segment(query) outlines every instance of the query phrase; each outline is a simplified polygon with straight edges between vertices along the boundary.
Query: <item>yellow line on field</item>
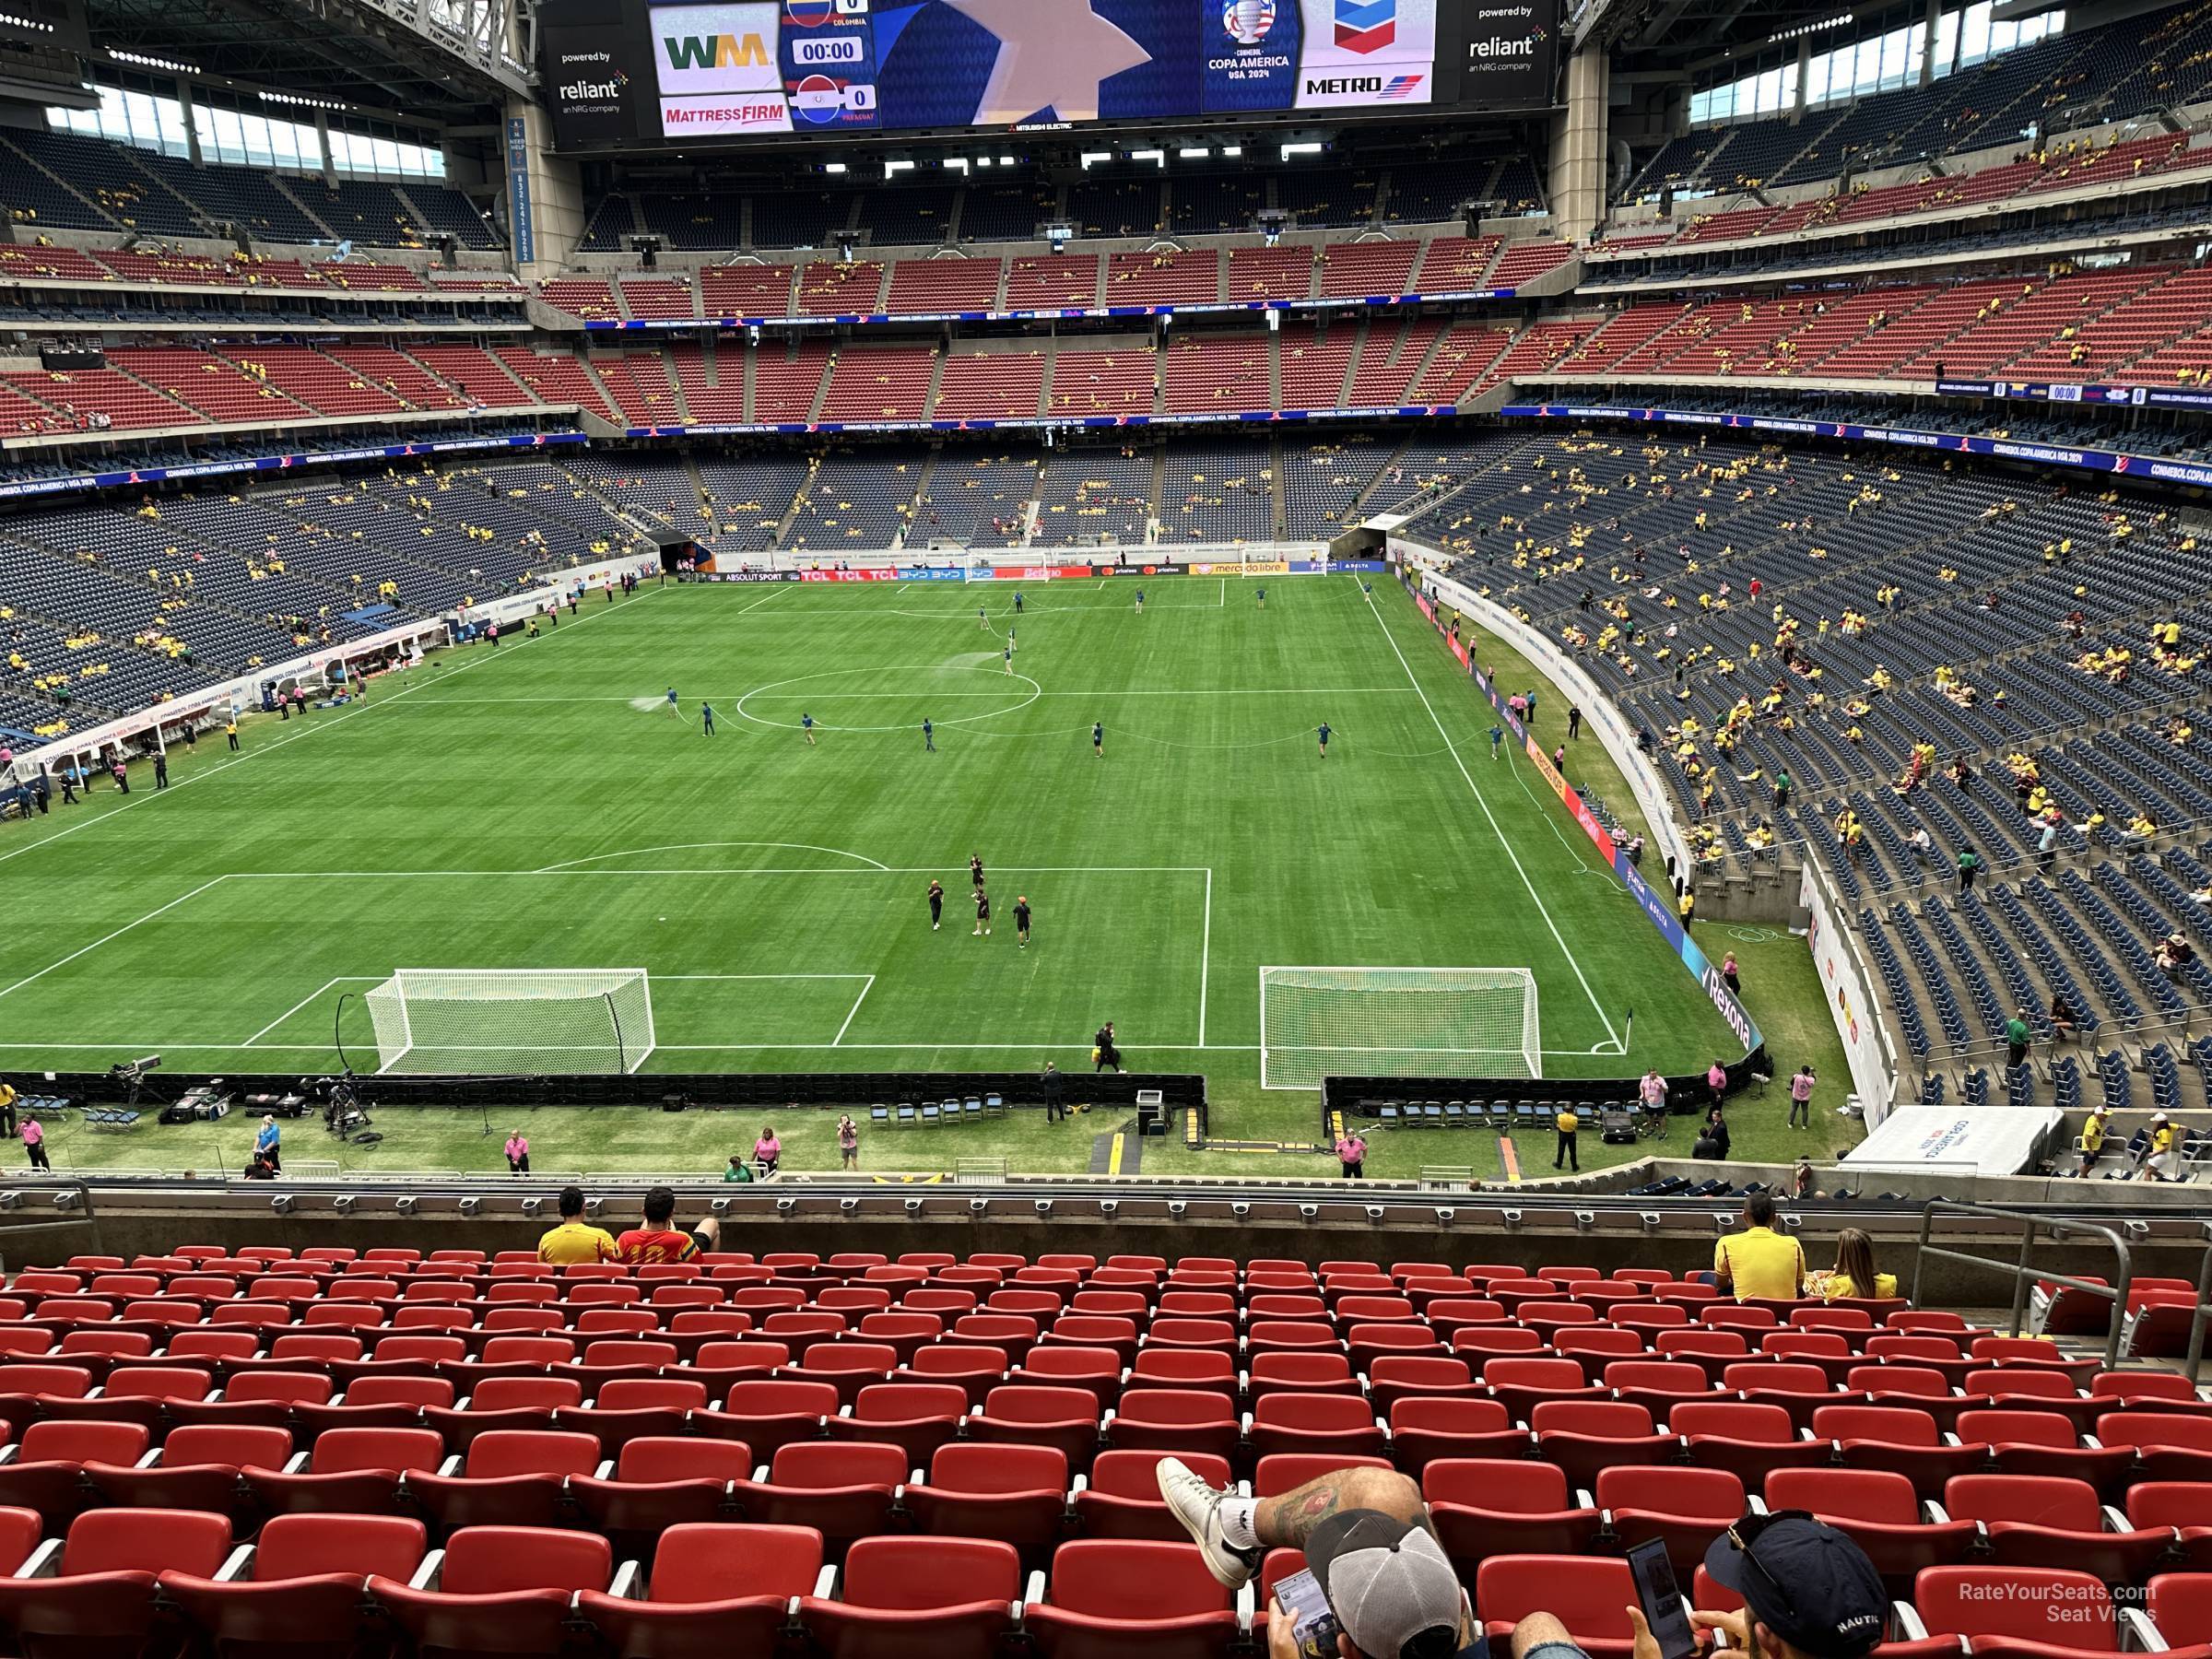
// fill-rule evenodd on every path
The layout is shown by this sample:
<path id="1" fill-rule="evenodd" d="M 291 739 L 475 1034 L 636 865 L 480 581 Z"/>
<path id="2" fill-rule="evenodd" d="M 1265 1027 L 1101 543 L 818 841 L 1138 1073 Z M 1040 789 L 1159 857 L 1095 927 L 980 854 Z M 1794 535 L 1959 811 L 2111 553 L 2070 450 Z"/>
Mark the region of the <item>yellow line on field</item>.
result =
<path id="1" fill-rule="evenodd" d="M 1118 1132 L 1112 1137 L 1110 1145 L 1108 1171 L 1109 1175 L 1118 1175 L 1122 1170 L 1124 1147 L 1124 1135 Z"/>

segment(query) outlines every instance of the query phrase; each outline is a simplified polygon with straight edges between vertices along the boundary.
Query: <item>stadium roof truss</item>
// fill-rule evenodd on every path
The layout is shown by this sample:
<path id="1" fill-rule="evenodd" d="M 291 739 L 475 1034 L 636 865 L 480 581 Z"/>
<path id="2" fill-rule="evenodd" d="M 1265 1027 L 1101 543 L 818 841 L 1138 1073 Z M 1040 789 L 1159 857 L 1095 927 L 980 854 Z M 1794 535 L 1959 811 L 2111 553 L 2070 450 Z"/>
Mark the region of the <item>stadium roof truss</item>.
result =
<path id="1" fill-rule="evenodd" d="M 191 62 L 210 76 L 361 104 L 365 112 L 449 125 L 480 123 L 488 106 L 532 94 L 533 76 L 509 48 L 534 29 L 532 0 L 88 0 L 88 19 L 95 46 Z"/>

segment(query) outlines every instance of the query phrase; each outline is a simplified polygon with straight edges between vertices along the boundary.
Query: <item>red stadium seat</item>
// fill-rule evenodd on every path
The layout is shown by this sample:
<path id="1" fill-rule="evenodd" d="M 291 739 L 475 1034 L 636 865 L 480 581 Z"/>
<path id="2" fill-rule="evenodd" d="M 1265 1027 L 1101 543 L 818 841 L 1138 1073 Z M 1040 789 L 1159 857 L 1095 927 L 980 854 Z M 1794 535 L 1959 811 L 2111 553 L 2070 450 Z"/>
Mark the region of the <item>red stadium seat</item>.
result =
<path id="1" fill-rule="evenodd" d="M 1917 1577 L 1912 1601 L 1916 1612 L 1930 1635 L 1964 1637 L 1975 1659 L 2047 1659 L 2085 1651 L 2109 1653 L 2117 1648 L 2117 1621 L 2104 1583 L 2085 1572 L 1970 1566 L 1930 1568 Z"/>
<path id="2" fill-rule="evenodd" d="M 84 1468 L 88 1463 L 127 1466 L 144 1456 L 151 1441 L 151 1431 L 141 1422 L 58 1421 L 32 1422 L 0 1466 L 0 1505 L 36 1512 L 58 1534 L 96 1500 L 85 1478 Z"/>
<path id="3" fill-rule="evenodd" d="M 1747 1512 L 1743 1481 L 1728 1471 L 1690 1468 L 1618 1465 L 1600 1469 L 1596 1475 L 1595 1497 L 1620 1545 L 1629 1547 L 1653 1538 L 1664 1540 L 1678 1580 L 1688 1583 L 1713 1539 Z"/>
<path id="4" fill-rule="evenodd" d="M 1099 1452 L 1087 1477 L 1077 1477 L 1072 1491 L 1072 1507 L 1081 1534 L 1086 1537 L 1182 1542 L 1189 1537 L 1160 1498 L 1156 1473 L 1159 1457 L 1150 1451 L 1107 1451 Z M 1228 1457 L 1181 1453 L 1181 1460 L 1208 1484 L 1219 1488 L 1230 1485 L 1231 1471 Z"/>
<path id="5" fill-rule="evenodd" d="M 166 1570 L 211 1578 L 231 1551 L 230 1523 L 221 1515 L 123 1508 L 89 1511 L 70 1523 L 65 1542 L 41 1547 L 59 1554 L 49 1577 L 36 1556 L 23 1565 L 23 1576 L 0 1578 L 0 1630 L 6 1630 L 15 1653 L 33 1659 L 137 1659 L 158 1641 L 175 1617 L 157 1596 L 157 1576 Z"/>
<path id="6" fill-rule="evenodd" d="M 1369 1376 L 1368 1396 L 1377 1414 L 1389 1420 L 1397 1402 L 1412 1398 L 1481 1398 L 1483 1392 L 1465 1359 L 1450 1356 L 1386 1356 L 1377 1360 Z"/>
<path id="7" fill-rule="evenodd" d="M 607 1541 L 591 1533 L 486 1525 L 463 1528 L 426 1565 L 433 1581 L 422 1589 L 386 1575 L 371 1574 L 367 1586 L 370 1595 L 407 1637 L 419 1659 L 462 1659 L 463 1655 L 497 1654 L 547 1659 L 561 1653 L 573 1639 L 569 1621 L 571 1603 L 578 1592 L 607 1590 L 613 1568 Z"/>
<path id="8" fill-rule="evenodd" d="M 2060 1567 L 2090 1572 L 2109 1583 L 2140 1584 L 2175 1541 L 2171 1527 L 2128 1528 L 2123 1516 L 2104 1511 L 2095 1488 L 2086 1481 L 2018 1475 L 1967 1475 L 1952 1478 L 1945 1488 L 1944 1507 L 1957 1520 L 1980 1522 L 1986 1535 L 1989 1551 L 1996 1562 L 2031 1568 Z"/>
<path id="9" fill-rule="evenodd" d="M 1012 1384 L 1082 1389 L 1094 1395 L 1100 1413 L 1119 1402 L 1126 1362 L 1116 1349 L 1044 1342 L 1030 1349 L 1025 1363 L 1008 1374 Z M 1233 1389 L 1234 1370 L 1229 1355 L 1196 1351 L 1168 1350 L 1158 1352 L 1148 1351 L 1137 1357 L 1141 1365 L 1147 1361 L 1194 1373 L 1228 1374 Z M 1160 1378 L 1171 1386 L 1198 1381 L 1194 1375 Z"/>
<path id="10" fill-rule="evenodd" d="M 1488 1398 L 1412 1396 L 1399 1399 L 1390 1409 L 1389 1422 L 1395 1462 L 1402 1470 L 1414 1476 L 1436 1459 L 1502 1459 L 1526 1456 L 1532 1445 L 1528 1430 L 1516 1425 L 1503 1404 Z"/>
<path id="11" fill-rule="evenodd" d="M 444 1456 L 442 1442 L 433 1430 L 417 1428 L 340 1428 L 320 1434 L 303 1466 L 276 1472 L 250 1467 L 242 1477 L 258 1502 L 273 1512 L 329 1512 L 398 1513 L 403 1476 L 435 1473 Z"/>
<path id="12" fill-rule="evenodd" d="M 967 1390 L 956 1384 L 888 1382 L 863 1389 L 850 1415 L 830 1418 L 826 1425 L 831 1438 L 896 1444 L 904 1452 L 910 1468 L 925 1465 L 937 1448 L 957 1437 L 969 1403 Z"/>
<path id="13" fill-rule="evenodd" d="M 1575 1556 L 1592 1551 L 1601 1528 L 1603 1516 L 1585 1493 L 1573 1493 L 1558 1466 L 1543 1463 L 1482 1459 L 1440 1459 L 1426 1465 L 1420 1476 L 1422 1493 L 1438 1536 L 1464 1577 L 1471 1576 L 1488 1557 L 1520 1550 Z"/>
<path id="14" fill-rule="evenodd" d="M 1668 1430 L 1682 1436 L 1689 1460 L 1698 1466 L 1728 1469 L 1744 1480 L 1747 1488 L 1761 1485 L 1774 1469 L 1811 1467 L 1833 1461 L 1831 1444 L 1800 1437 L 1788 1412 L 1777 1405 L 1734 1401 L 1681 1404 L 1673 1408 L 1666 1418 Z"/>
<path id="15" fill-rule="evenodd" d="M 1724 1398 L 1712 1388 L 1704 1368 L 1684 1360 L 1615 1359 L 1605 1366 L 1601 1380 L 1618 1400 L 1642 1406 L 1662 1421 L 1680 1405 L 1720 1401 Z"/>
<path id="16" fill-rule="evenodd" d="M 254 1506 L 241 1476 L 244 1468 L 280 1471 L 292 1454 L 292 1437 L 288 1430 L 271 1426 L 184 1426 L 170 1431 L 152 1467 L 89 1461 L 85 1465 L 86 1477 L 107 1503 L 131 1508 L 194 1510 L 224 1514 L 241 1533 L 252 1531 Z"/>
<path id="17" fill-rule="evenodd" d="M 659 1535 L 653 1557 L 649 1588 L 642 1601 L 585 1588 L 577 1598 L 577 1614 L 595 1630 L 606 1651 L 620 1659 L 727 1659 L 730 1654 L 763 1654 L 775 1651 L 791 1599 L 813 1593 L 822 1567 L 821 1539 L 804 1528 L 690 1523 L 671 1524 Z"/>
<path id="18" fill-rule="evenodd" d="M 405 1488 L 434 1523 L 442 1528 L 550 1526 L 559 1522 L 566 1478 L 594 1473 L 600 1461 L 599 1443 L 589 1435 L 546 1430 L 500 1430 L 478 1435 L 470 1442 L 458 1472 L 415 1473 L 408 1475 Z"/>
<path id="19" fill-rule="evenodd" d="M 753 1474 L 752 1451 L 741 1441 L 685 1437 L 639 1437 L 623 1443 L 611 1476 L 571 1475 L 568 1492 L 591 1524 L 621 1541 L 649 1539 L 665 1527 L 735 1519 L 732 1482 L 749 1479 Z"/>
<path id="20" fill-rule="evenodd" d="M 376 1574 L 403 1583 L 415 1575 L 428 1550 L 427 1535 L 420 1521 L 397 1516 L 289 1514 L 275 1516 L 263 1526 L 240 1571 L 220 1577 L 166 1570 L 157 1578 L 160 1593 L 218 1653 L 227 1656 L 355 1652 L 374 1645 L 381 1633 L 371 1621 L 363 1591 L 367 1575 Z"/>
<path id="21" fill-rule="evenodd" d="M 746 1479 L 735 1482 L 732 1496 L 744 1520 L 763 1524 L 809 1527 L 822 1535 L 826 1556 L 841 1559 L 853 1541 L 885 1531 L 896 1491 L 912 1467 L 903 1449 L 893 1443 L 805 1441 L 786 1444 L 774 1453 L 767 1482 Z"/>
<path id="22" fill-rule="evenodd" d="M 1940 1499 L 1946 1482 L 1955 1475 L 1973 1473 L 1986 1466 L 1991 1453 L 1986 1443 L 1947 1443 L 1932 1414 L 1911 1406 L 1825 1406 L 1815 1412 L 1812 1426 L 1815 1439 L 1834 1441 L 1841 1462 L 1851 1467 L 1887 1469 L 1908 1476 L 1924 1499 Z"/>
<path id="23" fill-rule="evenodd" d="M 971 1413 L 967 1423 L 967 1438 L 973 1440 L 1053 1446 L 1061 1451 L 1074 1472 L 1088 1471 L 1100 1444 L 1100 1418 L 1095 1396 L 1085 1389 L 1008 1384 L 991 1390 L 980 1413 Z"/>
<path id="24" fill-rule="evenodd" d="M 991 1659 L 1012 1629 L 1015 1605 L 1021 1594 L 1019 1562 L 1013 1546 L 995 1540 L 886 1536 L 863 1539 L 850 1549 L 835 1598 L 806 1594 L 798 1601 L 798 1617 L 810 1640 L 828 1659 Z"/>
<path id="25" fill-rule="evenodd" d="M 1365 1400 L 1354 1396 L 1277 1393 L 1255 1399 L 1247 1435 L 1253 1456 L 1262 1458 L 1279 1453 L 1315 1453 L 1346 1457 L 1380 1456 L 1389 1446 L 1388 1435 Z"/>
<path id="26" fill-rule="evenodd" d="M 1223 1395 L 1205 1391 L 1131 1388 L 1124 1391 L 1119 1406 L 1103 1419 L 1102 1431 L 1108 1442 L 1115 1447 L 1178 1453 L 1192 1452 L 1234 1456 L 1239 1447 L 1240 1425 L 1233 1406 Z"/>
<path id="27" fill-rule="evenodd" d="M 1488 1359 L 1482 1367 L 1482 1378 L 1495 1398 L 1503 1404 L 1516 1421 L 1527 1422 L 1539 1404 L 1572 1401 L 1598 1402 L 1610 1399 L 1609 1391 L 1589 1382 L 1580 1362 L 1565 1359 L 1505 1357 Z"/>
<path id="28" fill-rule="evenodd" d="M 2212 1649 L 2212 1576 L 2202 1572 L 2163 1573 L 2148 1581 L 2144 1611 L 2159 1636 L 2191 1659 L 2199 1659 Z"/>
<path id="29" fill-rule="evenodd" d="M 2144 1478 L 2154 1480 L 2212 1480 L 2212 1419 L 2152 1410 L 2109 1412 L 2096 1418 L 2096 1438 L 2107 1447 L 2135 1447 Z"/>
<path id="30" fill-rule="evenodd" d="M 1537 1456 L 1560 1465 L 1572 1487 L 1594 1489 L 1599 1470 L 1618 1465 L 1672 1462 L 1682 1451 L 1678 1436 L 1655 1430 L 1652 1415 L 1641 1406 L 1611 1401 L 1567 1400 L 1540 1403 L 1531 1415 L 1530 1425 L 1536 1438 Z"/>
<path id="31" fill-rule="evenodd" d="M 1910 1478 L 1890 1471 L 1835 1468 L 1779 1469 L 1768 1477 L 1764 1492 L 1769 1510 L 1803 1509 L 1851 1536 L 1864 1550 L 1897 1597 L 1908 1596 L 1918 1571 L 1928 1566 L 1965 1564 L 1979 1541 L 1979 1527 L 1971 1521 L 1930 1522 Z"/>
<path id="32" fill-rule="evenodd" d="M 743 1440 L 758 1456 L 770 1459 L 785 1444 L 821 1438 L 826 1418 L 841 1409 L 837 1388 L 829 1382 L 778 1379 L 740 1381 L 730 1387 L 721 1410 L 696 1413 L 692 1420 L 693 1430 L 716 1437 Z"/>
<path id="33" fill-rule="evenodd" d="M 1992 1408 L 1961 1413 L 1957 1432 L 1961 1440 L 1989 1444 L 1995 1469 L 2000 1473 L 2053 1476 L 2088 1480 L 2109 1500 L 2124 1490 L 2136 1458 L 2134 1447 L 2085 1447 L 2066 1416 L 2038 1410 Z"/>
<path id="34" fill-rule="evenodd" d="M 1041 1659 L 1218 1659 L 1241 1640 L 1240 1614 L 1230 1604 L 1230 1593 L 1214 1580 L 1195 1546 L 1111 1540 L 1081 1540 L 1062 1545 L 1055 1554 L 1044 1598 L 1025 1607 L 1023 1626 Z"/>
<path id="35" fill-rule="evenodd" d="M 1496 1659 L 1508 1659 L 1512 1628 L 1531 1612 L 1546 1611 L 1559 1618 L 1590 1659 L 1630 1659 L 1633 1641 L 1626 1610 L 1637 1598 L 1626 1562 L 1616 1559 L 1530 1554 L 1501 1554 L 1484 1559 L 1476 1571 L 1475 1617 Z"/>
<path id="36" fill-rule="evenodd" d="M 1054 1448 L 957 1442 L 938 1447 L 929 1463 L 927 1481 L 905 1487 L 902 1501 L 919 1532 L 943 1536 L 990 1537 L 1015 1545 L 1028 1571 L 1041 1567 L 1063 1535 L 1068 1510 L 1068 1474 L 1065 1457 Z"/>
<path id="37" fill-rule="evenodd" d="M 616 1455 L 632 1438 L 682 1435 L 692 1412 L 705 1409 L 709 1398 L 705 1383 L 678 1376 L 672 1372 L 655 1377 L 618 1379 L 603 1383 L 588 1406 L 560 1408 L 554 1415 L 554 1428 L 594 1435 L 606 1454 Z"/>
<path id="38" fill-rule="evenodd" d="M 1357 1396 L 1361 1393 L 1351 1358 L 1342 1351 L 1269 1351 L 1252 1356 L 1247 1375 L 1247 1388 L 1253 1402 L 1268 1394 L 1282 1393 L 1318 1394 Z M 1384 1355 L 1372 1362 L 1385 1366 L 1403 1365 L 1436 1356 Z M 1159 1374 L 1147 1367 L 1157 1357 L 1149 1351 L 1139 1356 L 1137 1375 L 1149 1376 Z M 1218 1360 L 1227 1360 L 1229 1356 L 1207 1356 Z"/>
<path id="39" fill-rule="evenodd" d="M 2175 1529 L 2183 1559 L 2191 1571 L 2212 1571 L 2212 1482 L 2141 1482 L 2127 1489 L 2125 1517 L 2137 1529 L 2161 1526 Z"/>

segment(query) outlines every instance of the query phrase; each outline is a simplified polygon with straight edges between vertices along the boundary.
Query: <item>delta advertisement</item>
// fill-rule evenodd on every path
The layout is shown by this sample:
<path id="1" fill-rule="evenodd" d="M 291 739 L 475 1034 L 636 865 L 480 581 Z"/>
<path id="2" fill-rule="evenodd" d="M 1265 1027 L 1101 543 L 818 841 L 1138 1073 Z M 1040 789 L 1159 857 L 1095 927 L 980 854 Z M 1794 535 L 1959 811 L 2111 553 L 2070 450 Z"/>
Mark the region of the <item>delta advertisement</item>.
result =
<path id="1" fill-rule="evenodd" d="M 1511 710 L 1504 696 L 1479 669 L 1462 641 L 1452 636 L 1436 614 L 1436 607 L 1401 567 L 1399 577 L 1410 596 L 1463 664 L 1500 719 L 1551 787 L 1664 939 L 1677 956 L 1750 1056 L 1762 1046 L 1764 1037 L 1676 915 L 1670 902 L 1643 878 L 1624 850 L 1618 846 Z"/>

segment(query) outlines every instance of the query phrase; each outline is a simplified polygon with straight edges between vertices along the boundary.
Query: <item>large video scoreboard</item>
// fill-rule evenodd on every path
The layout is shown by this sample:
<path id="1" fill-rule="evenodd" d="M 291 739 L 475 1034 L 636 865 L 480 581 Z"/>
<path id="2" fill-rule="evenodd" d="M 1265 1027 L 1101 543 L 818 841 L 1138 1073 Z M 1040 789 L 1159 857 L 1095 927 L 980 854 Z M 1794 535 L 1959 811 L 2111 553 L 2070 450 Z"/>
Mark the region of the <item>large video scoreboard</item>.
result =
<path id="1" fill-rule="evenodd" d="M 1554 100 L 1558 0 L 551 0 L 539 10 L 544 93 L 560 150 L 584 152 L 842 135 L 1029 131 L 1223 117 L 1406 117 L 1418 111 L 1481 113 L 1547 109 Z"/>

